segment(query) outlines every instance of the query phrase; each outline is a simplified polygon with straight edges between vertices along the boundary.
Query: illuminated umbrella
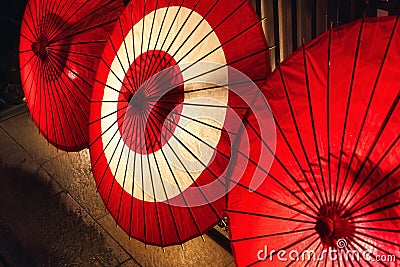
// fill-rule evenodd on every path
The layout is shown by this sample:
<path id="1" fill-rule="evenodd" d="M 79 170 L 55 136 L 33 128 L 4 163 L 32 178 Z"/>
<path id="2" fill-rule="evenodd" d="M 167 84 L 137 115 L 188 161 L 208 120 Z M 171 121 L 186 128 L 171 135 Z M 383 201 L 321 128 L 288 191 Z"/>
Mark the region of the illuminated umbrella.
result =
<path id="1" fill-rule="evenodd" d="M 400 33 L 397 16 L 362 20 L 330 30 L 313 41 L 302 46 L 281 64 L 269 78 L 263 90 L 276 120 L 277 138 L 275 160 L 263 184 L 254 192 L 247 190 L 247 181 L 243 180 L 230 193 L 228 214 L 233 252 L 238 266 L 275 266 L 288 265 L 331 266 L 398 265 L 400 254 L 400 181 L 399 177 L 400 147 L 399 141 L 400 125 L 399 91 Z M 346 252 L 355 256 L 354 260 L 346 260 Z"/>
<path id="2" fill-rule="evenodd" d="M 20 68 L 22 82 L 27 104 L 33 119 L 40 131 L 50 143 L 60 149 L 68 151 L 78 151 L 88 146 L 88 131 L 89 101 L 100 56 L 103 51 L 108 36 L 107 32 L 112 30 L 113 24 L 123 8 L 123 1 L 117 0 L 98 1 L 72 0 L 29 0 L 26 7 L 22 22 L 20 36 Z"/>
<path id="3" fill-rule="evenodd" d="M 230 1 L 154 0 L 149 1 L 133 1 L 126 7 L 106 48 L 100 65 L 92 99 L 90 123 L 90 149 L 93 171 L 99 192 L 114 219 L 129 235 L 144 242 L 164 247 L 169 245 L 180 244 L 205 232 L 221 220 L 225 203 L 224 197 L 228 186 L 225 180 L 218 180 L 228 169 L 231 146 L 231 137 L 239 132 L 238 123 L 228 130 L 229 105 L 234 113 L 243 118 L 252 102 L 243 100 L 254 96 L 242 89 L 250 85 L 252 81 L 234 77 L 244 73 L 257 82 L 264 80 L 270 72 L 268 61 L 268 49 L 259 20 L 256 16 L 249 1 Z M 233 83 L 240 86 L 235 87 L 243 96 L 231 92 Z M 247 170 L 245 165 L 238 173 Z"/>

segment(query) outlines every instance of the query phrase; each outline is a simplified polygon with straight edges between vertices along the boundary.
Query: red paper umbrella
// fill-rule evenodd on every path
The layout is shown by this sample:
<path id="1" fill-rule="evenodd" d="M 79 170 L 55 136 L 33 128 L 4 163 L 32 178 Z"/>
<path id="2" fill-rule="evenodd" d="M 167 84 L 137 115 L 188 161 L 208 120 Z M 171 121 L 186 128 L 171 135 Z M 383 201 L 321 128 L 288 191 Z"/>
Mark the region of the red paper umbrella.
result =
<path id="1" fill-rule="evenodd" d="M 230 194 L 228 212 L 234 256 L 239 266 L 255 265 L 260 266 L 302 265 L 315 266 L 376 266 L 380 265 L 399 266 L 400 222 L 400 145 L 399 141 L 400 125 L 399 91 L 400 83 L 398 76 L 400 57 L 400 28 L 397 16 L 375 19 L 366 19 L 333 29 L 297 50 L 274 71 L 263 90 L 276 120 L 277 138 L 275 160 L 263 184 L 254 192 L 246 191 L 247 183 L 244 179 Z"/>
<path id="2" fill-rule="evenodd" d="M 268 49 L 259 20 L 256 16 L 249 1 L 233 1 L 153 0 L 149 1 L 133 1 L 125 9 L 103 55 L 92 99 L 90 125 L 90 148 L 93 171 L 99 191 L 107 207 L 117 222 L 129 235 L 146 243 L 164 247 L 169 245 L 180 244 L 205 232 L 222 219 L 224 204 L 224 196 L 228 187 L 224 180 L 214 183 L 221 176 L 226 176 L 230 159 L 231 141 L 239 131 L 237 122 L 247 113 L 255 95 L 245 90 L 251 84 L 251 80 L 262 81 L 269 74 Z M 236 93 L 232 92 L 231 84 L 237 84 Z M 229 117 L 240 119 L 233 124 Z M 247 170 L 245 165 L 236 175 Z M 242 79 L 245 73 L 252 79 Z"/>
<path id="3" fill-rule="evenodd" d="M 70 151 L 78 151 L 88 146 L 88 131 L 89 101 L 99 60 L 107 40 L 107 31 L 112 31 L 113 23 L 123 8 L 123 1 L 117 0 L 100 1 L 68 0 L 30 0 L 26 7 L 21 27 L 20 50 L 20 62 L 21 76 L 27 104 L 34 121 L 38 126 L 40 131 L 50 143 L 63 150 Z"/>

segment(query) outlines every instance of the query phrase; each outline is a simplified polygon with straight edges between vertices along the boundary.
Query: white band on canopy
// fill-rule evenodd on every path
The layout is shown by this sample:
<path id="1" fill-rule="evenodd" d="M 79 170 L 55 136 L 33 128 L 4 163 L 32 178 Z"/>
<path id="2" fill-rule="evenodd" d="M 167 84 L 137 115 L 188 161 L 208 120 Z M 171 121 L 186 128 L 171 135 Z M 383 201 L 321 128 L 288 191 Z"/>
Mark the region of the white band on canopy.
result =
<path id="1" fill-rule="evenodd" d="M 103 150 L 111 171 L 116 180 L 127 193 L 131 195 L 133 186 L 134 191 L 133 196 L 138 199 L 143 199 L 143 192 L 145 201 L 165 201 L 176 196 L 193 184 L 193 180 L 197 179 L 205 168 L 189 154 L 185 150 L 174 137 L 171 137 L 165 145 L 151 156 L 139 154 L 132 150 L 124 142 L 116 122 L 118 118 L 117 114 L 119 93 L 105 88 L 101 112 L 101 123 Z M 121 89 L 122 85 L 120 81 L 124 80 L 125 71 L 129 69 L 129 62 L 133 62 L 142 53 L 146 53 L 142 49 L 164 50 L 170 47 L 167 52 L 174 56 L 174 60 L 179 63 L 179 68 L 183 70 L 207 54 L 214 51 L 201 61 L 206 62 L 213 62 L 221 64 L 226 64 L 225 56 L 217 35 L 213 32 L 211 27 L 205 19 L 194 31 L 194 29 L 202 19 L 201 15 L 185 7 L 181 8 L 168 36 L 168 30 L 177 12 L 179 7 L 169 7 L 168 12 L 166 7 L 152 12 L 136 23 L 131 31 L 125 36 L 126 50 L 122 43 L 116 56 L 111 66 L 106 85 L 116 89 Z M 181 117 L 175 130 L 174 135 L 191 148 L 193 153 L 207 166 L 213 159 L 216 147 L 221 137 L 221 131 L 213 129 L 209 126 Z M 184 84 L 185 91 L 215 84 L 224 85 L 228 83 L 227 69 L 223 69 L 192 79 L 191 78 L 208 71 L 204 66 L 197 64 L 182 72 L 183 81 L 191 79 L 190 84 Z M 224 124 L 227 109 L 184 105 L 181 112 L 185 116 L 221 128 Z M 184 95 L 184 102 L 205 105 L 211 105 L 226 106 L 228 102 L 228 88 L 214 88 L 212 93 L 192 93 Z M 193 133 L 215 148 L 212 149 L 188 134 L 182 128 Z M 175 153 L 182 157 L 182 161 L 190 172 L 191 178 L 187 173 L 170 148 L 170 146 L 175 149 Z M 160 41 L 156 43 L 156 37 L 149 38 L 153 22 L 153 16 L 155 21 L 151 33 L 156 34 L 160 33 Z M 119 155 L 124 154 L 126 159 L 120 161 L 112 154 Z M 167 12 L 164 24 L 169 27 L 159 28 L 166 12 Z M 178 187 L 165 158 L 167 158 L 169 164 L 180 187 Z M 178 35 L 181 26 L 188 17 L 185 27 Z M 193 33 L 182 47 L 180 47 L 192 30 Z M 161 171 L 161 176 L 155 164 L 154 155 Z M 129 160 L 127 173 L 125 167 L 127 157 Z M 208 34 L 209 34 L 204 42 L 198 42 Z M 143 40 L 143 45 L 137 45 L 137 41 Z M 189 54 L 185 55 L 192 47 L 196 47 Z M 154 186 L 155 196 L 153 196 L 152 182 Z M 134 168 L 134 159 L 136 155 L 136 160 Z M 150 171 L 148 160 L 150 160 Z"/>

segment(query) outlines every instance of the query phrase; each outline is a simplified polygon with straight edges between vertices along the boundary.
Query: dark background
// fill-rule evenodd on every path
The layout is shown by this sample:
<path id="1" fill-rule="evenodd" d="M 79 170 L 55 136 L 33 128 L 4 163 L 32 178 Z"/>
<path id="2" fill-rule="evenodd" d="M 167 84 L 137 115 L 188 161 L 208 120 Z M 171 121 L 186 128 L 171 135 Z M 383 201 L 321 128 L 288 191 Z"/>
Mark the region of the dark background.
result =
<path id="1" fill-rule="evenodd" d="M 15 83 L 19 82 L 18 57 L 19 31 L 20 23 L 22 16 L 27 0 L 8 0 L 6 1 L 1 1 L 0 6 L 0 37 L 1 35 L 0 44 L 0 82 L 6 82 Z"/>
<path id="2" fill-rule="evenodd" d="M 23 93 L 20 80 L 19 72 L 18 51 L 20 21 L 21 23 L 23 13 L 27 0 L 4 0 L 0 2 L 0 80 L 0 112 L 9 108 L 23 103 Z"/>

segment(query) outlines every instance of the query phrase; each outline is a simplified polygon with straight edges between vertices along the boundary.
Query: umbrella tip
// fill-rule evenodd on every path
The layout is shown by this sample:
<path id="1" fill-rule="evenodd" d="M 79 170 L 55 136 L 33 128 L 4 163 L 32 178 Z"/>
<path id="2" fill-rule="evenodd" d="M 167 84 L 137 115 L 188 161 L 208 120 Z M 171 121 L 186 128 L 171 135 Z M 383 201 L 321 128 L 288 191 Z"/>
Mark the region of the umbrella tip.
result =
<path id="1" fill-rule="evenodd" d="M 207 242 L 206 241 L 203 235 L 201 235 L 201 237 L 203 241 L 203 242 Z"/>
<path id="2" fill-rule="evenodd" d="M 167 252 L 166 251 L 164 247 L 162 247 L 162 248 L 163 253 Z"/>
<path id="3" fill-rule="evenodd" d="M 184 247 L 183 243 L 182 245 L 181 243 L 181 249 L 184 250 L 185 250 Z"/>

